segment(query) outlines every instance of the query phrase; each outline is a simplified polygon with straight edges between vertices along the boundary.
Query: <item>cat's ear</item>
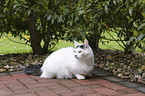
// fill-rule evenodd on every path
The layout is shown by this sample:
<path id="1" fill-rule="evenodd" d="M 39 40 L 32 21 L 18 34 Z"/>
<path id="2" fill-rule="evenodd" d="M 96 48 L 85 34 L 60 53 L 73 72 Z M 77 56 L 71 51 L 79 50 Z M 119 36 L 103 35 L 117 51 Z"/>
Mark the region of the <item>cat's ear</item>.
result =
<path id="1" fill-rule="evenodd" d="M 79 43 L 74 40 L 74 46 L 77 47 Z"/>
<path id="2" fill-rule="evenodd" d="M 89 46 L 88 40 L 85 40 L 84 44 L 86 48 Z"/>

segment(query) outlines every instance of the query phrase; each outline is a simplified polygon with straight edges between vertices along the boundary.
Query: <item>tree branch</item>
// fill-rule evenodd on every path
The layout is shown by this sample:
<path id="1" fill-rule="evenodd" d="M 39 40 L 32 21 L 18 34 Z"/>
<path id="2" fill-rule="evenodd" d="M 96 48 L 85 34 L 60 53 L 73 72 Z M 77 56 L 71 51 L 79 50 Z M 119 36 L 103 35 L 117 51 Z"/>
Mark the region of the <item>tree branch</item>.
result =
<path id="1" fill-rule="evenodd" d="M 124 49 L 125 49 L 114 37 L 107 31 L 108 34 L 116 41 L 119 45 L 120 46 Z"/>
<path id="2" fill-rule="evenodd" d="M 6 36 L 10 41 L 20 44 L 31 46 L 29 44 L 23 43 L 18 42 L 11 39 L 7 36 L 5 34 L 5 38 Z"/>

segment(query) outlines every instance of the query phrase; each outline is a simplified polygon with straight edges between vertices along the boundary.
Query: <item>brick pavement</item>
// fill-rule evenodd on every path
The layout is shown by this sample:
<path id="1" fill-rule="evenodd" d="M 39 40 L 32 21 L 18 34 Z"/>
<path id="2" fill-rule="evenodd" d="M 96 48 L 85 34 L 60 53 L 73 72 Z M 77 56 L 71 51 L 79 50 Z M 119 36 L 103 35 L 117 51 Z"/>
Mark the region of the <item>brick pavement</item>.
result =
<path id="1" fill-rule="evenodd" d="M 8 73 L 10 74 L 5 73 L 1 73 L 0 76 L 0 96 L 145 96 L 145 89 L 144 91 L 145 86 L 141 84 L 138 84 L 127 81 L 123 79 L 118 78 L 111 75 L 112 74 L 99 69 L 97 69 L 93 71 L 92 70 L 93 76 L 93 77 L 85 79 L 87 80 L 68 79 L 49 79 L 41 78 L 38 76 L 29 76 L 21 72 L 21 73 L 15 72 L 17 73 Z"/>

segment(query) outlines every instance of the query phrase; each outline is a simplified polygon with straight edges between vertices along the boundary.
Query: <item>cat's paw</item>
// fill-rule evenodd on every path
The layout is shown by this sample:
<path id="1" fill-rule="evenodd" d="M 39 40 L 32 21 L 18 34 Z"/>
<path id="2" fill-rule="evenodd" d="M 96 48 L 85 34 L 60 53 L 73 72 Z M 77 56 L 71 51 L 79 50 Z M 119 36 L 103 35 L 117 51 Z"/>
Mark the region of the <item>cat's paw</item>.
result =
<path id="1" fill-rule="evenodd" d="M 46 76 L 40 75 L 42 76 L 39 77 L 44 78 L 49 78 Z"/>
<path id="2" fill-rule="evenodd" d="M 86 79 L 85 78 L 85 76 L 80 75 L 76 75 L 77 79 L 82 80 Z"/>
<path id="3" fill-rule="evenodd" d="M 43 74 L 39 77 L 44 78 L 53 78 L 53 76 L 49 76 L 45 74 Z"/>

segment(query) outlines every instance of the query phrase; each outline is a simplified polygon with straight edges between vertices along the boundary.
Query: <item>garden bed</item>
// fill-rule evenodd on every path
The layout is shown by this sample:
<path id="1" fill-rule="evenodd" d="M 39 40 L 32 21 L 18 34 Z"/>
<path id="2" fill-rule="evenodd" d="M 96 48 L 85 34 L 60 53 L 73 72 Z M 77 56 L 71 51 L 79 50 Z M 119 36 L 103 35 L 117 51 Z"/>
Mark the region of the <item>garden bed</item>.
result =
<path id="1" fill-rule="evenodd" d="M 96 64 L 95 66 L 111 72 L 116 76 L 122 78 L 129 79 L 133 82 L 140 82 L 144 84 L 145 84 L 145 54 L 137 53 L 133 56 L 129 54 L 125 55 L 124 52 L 120 51 L 104 50 L 100 50 L 99 53 L 97 53 L 95 54 L 96 58 Z"/>

